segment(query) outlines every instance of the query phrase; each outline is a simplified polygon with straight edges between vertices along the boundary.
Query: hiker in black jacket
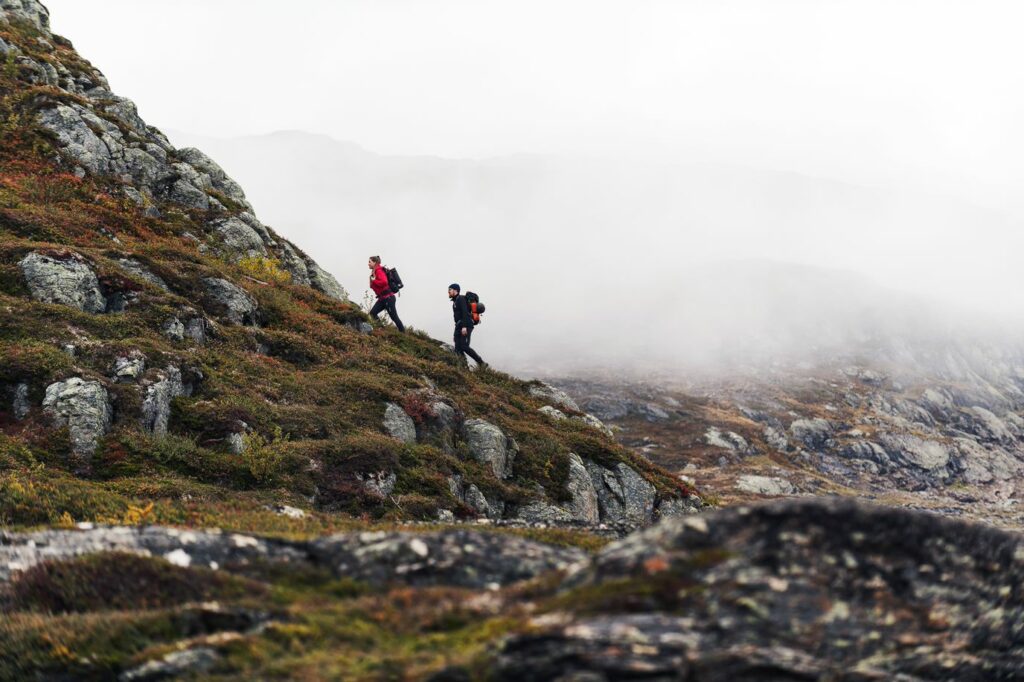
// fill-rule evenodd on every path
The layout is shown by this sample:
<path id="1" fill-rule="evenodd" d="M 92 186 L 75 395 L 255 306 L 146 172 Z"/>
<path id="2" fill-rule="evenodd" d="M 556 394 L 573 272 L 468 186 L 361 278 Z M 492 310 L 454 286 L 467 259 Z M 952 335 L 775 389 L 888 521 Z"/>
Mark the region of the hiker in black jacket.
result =
<path id="1" fill-rule="evenodd" d="M 477 362 L 478 367 L 486 366 L 483 360 L 470 346 L 474 323 L 467 300 L 461 293 L 460 284 L 454 283 L 449 286 L 448 294 L 453 304 L 453 312 L 455 325 L 454 338 L 454 343 L 456 351 L 464 360 L 467 355 Z"/>

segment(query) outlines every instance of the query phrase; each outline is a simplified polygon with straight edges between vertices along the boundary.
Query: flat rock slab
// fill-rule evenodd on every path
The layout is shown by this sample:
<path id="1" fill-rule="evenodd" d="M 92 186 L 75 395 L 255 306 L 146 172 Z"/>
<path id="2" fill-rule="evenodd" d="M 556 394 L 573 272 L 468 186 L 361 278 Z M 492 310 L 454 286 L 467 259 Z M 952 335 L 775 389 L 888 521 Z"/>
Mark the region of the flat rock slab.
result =
<path id="1" fill-rule="evenodd" d="M 417 586 L 432 585 L 450 585 L 479 588 L 499 586 L 531 578 L 553 570 L 567 569 L 585 560 L 587 555 L 579 549 L 552 546 L 524 539 L 513 535 L 462 530 L 453 530 L 426 534 L 392 532 L 373 532 L 332 536 L 310 543 L 310 554 L 319 562 L 330 566 L 335 573 L 373 584 L 396 582 Z"/>
<path id="2" fill-rule="evenodd" d="M 676 517 L 610 545 L 564 583 L 565 600 L 573 609 L 536 616 L 530 632 L 507 640 L 493 670 L 493 679 L 817 680 L 967 680 L 1024 679 L 1024 640 L 1020 635 L 1024 614 L 1024 539 L 1021 535 L 917 511 L 869 505 L 854 500 L 821 498 L 781 501 L 735 508 L 701 516 Z"/>
<path id="3" fill-rule="evenodd" d="M 340 534 L 306 542 L 289 542 L 242 534 L 157 527 L 106 527 L 82 530 L 49 530 L 30 533 L 0 533 L 0 583 L 8 581 L 17 573 L 45 561 L 65 560 L 102 552 L 124 552 L 163 558 L 179 566 L 204 567 L 231 571 L 242 570 L 259 561 L 327 566 L 337 575 L 373 584 L 442 585 L 481 588 L 500 586 L 531 578 L 553 570 L 566 569 L 587 558 L 582 550 L 546 545 L 509 534 L 456 530 L 421 534 L 402 532 L 371 532 Z"/>

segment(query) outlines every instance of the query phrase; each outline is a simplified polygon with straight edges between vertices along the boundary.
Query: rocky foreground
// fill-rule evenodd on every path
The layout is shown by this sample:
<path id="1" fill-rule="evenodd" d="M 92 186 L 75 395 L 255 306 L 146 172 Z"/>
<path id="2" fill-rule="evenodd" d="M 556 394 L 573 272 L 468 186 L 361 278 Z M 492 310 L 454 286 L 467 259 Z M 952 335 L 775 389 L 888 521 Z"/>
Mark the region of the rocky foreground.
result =
<path id="1" fill-rule="evenodd" d="M 66 678 L 158 679 L 169 675 L 201 676 L 205 679 L 287 676 L 311 679 L 560 680 L 1012 680 L 1024 674 L 1024 540 L 1020 535 L 924 513 L 836 499 L 806 499 L 747 506 L 696 516 L 675 517 L 610 545 L 593 556 L 505 534 L 454 529 L 428 533 L 354 533 L 304 542 L 158 528 L 57 531 L 0 535 L 0 581 L 6 618 L 0 626 L 1 677 L 53 676 L 60 669 Z M 17 648 L 51 640 L 63 632 L 71 658 Z M 116 626 L 121 633 L 132 622 L 133 637 L 111 640 L 100 635 Z M 162 628 L 145 625 L 160 615 Z"/>

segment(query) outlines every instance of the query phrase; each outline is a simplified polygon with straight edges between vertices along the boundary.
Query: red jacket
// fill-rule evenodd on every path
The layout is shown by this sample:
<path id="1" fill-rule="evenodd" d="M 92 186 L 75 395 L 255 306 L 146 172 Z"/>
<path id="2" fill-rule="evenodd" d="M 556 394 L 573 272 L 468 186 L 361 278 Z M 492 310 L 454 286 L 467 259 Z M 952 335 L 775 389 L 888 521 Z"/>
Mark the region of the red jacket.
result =
<path id="1" fill-rule="evenodd" d="M 380 264 L 375 268 L 373 278 L 370 284 L 371 288 L 379 300 L 394 295 L 389 287 L 388 278 L 384 268 Z"/>

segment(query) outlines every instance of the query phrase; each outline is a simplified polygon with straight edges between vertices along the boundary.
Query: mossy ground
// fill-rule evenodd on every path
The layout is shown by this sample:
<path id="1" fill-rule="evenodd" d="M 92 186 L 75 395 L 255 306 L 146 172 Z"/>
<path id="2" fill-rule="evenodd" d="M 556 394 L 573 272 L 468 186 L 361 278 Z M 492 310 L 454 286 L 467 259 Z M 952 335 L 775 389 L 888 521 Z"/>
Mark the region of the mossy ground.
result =
<path id="1" fill-rule="evenodd" d="M 347 579 L 337 579 L 322 570 L 253 566 L 244 577 L 226 576 L 206 570 L 176 568 L 162 560 L 113 554 L 40 567 L 28 573 L 9 590 L 17 596 L 0 601 L 0 679 L 22 679 L 28 676 L 71 673 L 78 679 L 106 679 L 143 662 L 186 647 L 210 646 L 220 653 L 218 664 L 201 679 L 417 680 L 447 668 L 458 667 L 472 679 L 486 680 L 495 642 L 508 635 L 530 631 L 534 616 L 571 609 L 596 613 L 635 610 L 639 603 L 662 609 L 661 597 L 675 603 L 684 598 L 679 590 L 692 582 L 688 576 L 671 573 L 622 582 L 609 590 L 581 589 L 559 593 L 560 574 L 495 591 L 440 587 L 378 589 Z M 242 633 L 215 625 L 197 615 L 200 599 L 215 599 L 221 612 L 260 610 L 270 624 Z M 165 585 L 163 603 L 125 605 L 132 589 L 107 578 L 123 574 Z"/>

